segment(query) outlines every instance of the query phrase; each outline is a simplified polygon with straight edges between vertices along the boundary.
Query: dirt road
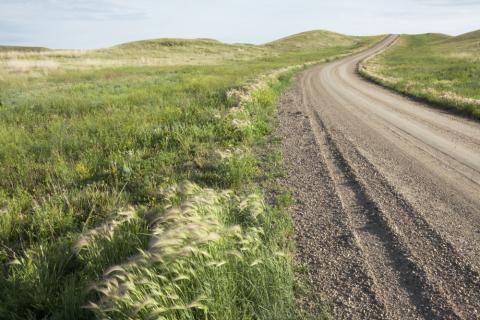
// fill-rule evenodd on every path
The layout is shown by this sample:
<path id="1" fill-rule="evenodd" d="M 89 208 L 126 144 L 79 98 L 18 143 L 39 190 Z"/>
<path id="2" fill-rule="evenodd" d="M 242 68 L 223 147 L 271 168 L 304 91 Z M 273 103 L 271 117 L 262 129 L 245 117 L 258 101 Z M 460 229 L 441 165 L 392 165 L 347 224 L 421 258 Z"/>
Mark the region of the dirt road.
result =
<path id="1" fill-rule="evenodd" d="M 292 89 L 283 96 L 279 108 L 279 130 L 284 139 L 284 152 L 289 174 L 285 182 L 298 199 L 295 210 L 298 258 L 307 268 L 313 291 L 320 293 L 320 298 L 331 304 L 336 318 L 343 319 L 479 319 L 480 312 L 480 123 L 457 117 L 415 102 L 363 80 L 356 72 L 357 63 L 385 48 L 395 40 L 395 36 L 390 36 L 371 49 L 339 61 L 309 69 L 300 75 Z"/>

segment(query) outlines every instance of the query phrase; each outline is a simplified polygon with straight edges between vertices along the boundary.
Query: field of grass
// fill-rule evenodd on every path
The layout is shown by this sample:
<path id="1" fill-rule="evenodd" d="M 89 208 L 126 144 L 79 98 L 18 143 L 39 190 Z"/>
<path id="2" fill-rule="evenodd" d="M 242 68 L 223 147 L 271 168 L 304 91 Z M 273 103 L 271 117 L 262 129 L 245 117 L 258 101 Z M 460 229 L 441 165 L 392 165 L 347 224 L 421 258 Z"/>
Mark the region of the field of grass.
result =
<path id="1" fill-rule="evenodd" d="M 360 68 L 360 72 L 365 76 L 388 87 L 422 100 L 430 102 L 438 106 L 475 118 L 480 119 L 480 31 L 454 37 L 438 34 L 432 34 L 401 36 L 397 43 L 385 52 L 365 62 Z"/>
<path id="2" fill-rule="evenodd" d="M 335 35 L 336 42 L 320 32 L 308 43 L 303 35 L 263 46 L 223 44 L 212 40 L 162 39 L 132 43 L 102 50 L 82 51 L 4 48 L 0 52 L 0 228 L 0 318 L 11 319 L 204 319 L 291 319 L 296 317 L 292 260 L 293 245 L 288 193 L 276 189 L 273 179 L 281 170 L 281 159 L 275 146 L 268 142 L 276 98 L 295 71 L 291 66 L 332 59 L 374 43 L 378 38 L 358 38 Z"/>

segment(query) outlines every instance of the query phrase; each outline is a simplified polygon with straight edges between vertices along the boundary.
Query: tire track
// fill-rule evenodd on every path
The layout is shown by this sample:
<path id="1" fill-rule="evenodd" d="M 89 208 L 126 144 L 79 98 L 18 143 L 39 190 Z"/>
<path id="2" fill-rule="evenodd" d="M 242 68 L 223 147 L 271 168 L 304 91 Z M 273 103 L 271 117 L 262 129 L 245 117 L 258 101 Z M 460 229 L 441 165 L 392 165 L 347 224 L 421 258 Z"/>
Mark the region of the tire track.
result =
<path id="1" fill-rule="evenodd" d="M 317 137 L 318 146 L 323 150 L 323 156 L 335 185 L 336 191 L 342 201 L 343 209 L 347 212 L 349 219 L 349 227 L 353 232 L 357 243 L 361 249 L 370 275 L 374 280 L 374 290 L 385 305 L 387 318 L 393 318 L 418 319 L 422 318 L 429 319 L 440 317 L 458 318 L 450 307 L 444 308 L 434 299 L 425 295 L 423 288 L 427 287 L 419 269 L 409 259 L 403 248 L 399 243 L 396 235 L 389 227 L 381 217 L 378 206 L 370 198 L 356 179 L 349 164 L 339 151 L 316 111 L 312 117 L 312 129 L 318 132 Z"/>
<path id="2" fill-rule="evenodd" d="M 312 132 L 315 134 L 318 146 L 322 151 L 322 156 L 329 169 L 329 173 L 335 183 L 335 191 L 341 199 L 344 211 L 349 215 L 349 226 L 353 233 L 357 243 L 362 250 L 369 273 L 375 284 L 374 290 L 386 306 L 388 317 L 398 319 L 403 317 L 408 319 L 455 318 L 460 318 L 445 299 L 425 281 L 424 272 L 410 260 L 408 252 L 400 242 L 396 233 L 383 218 L 383 214 L 364 186 L 360 184 L 355 175 L 353 169 L 338 148 L 324 124 L 319 113 L 306 105 L 315 105 L 308 102 L 310 96 L 306 95 L 304 99 L 304 112 L 308 115 Z M 307 76 L 302 88 L 308 88 L 311 78 Z"/>
<path id="3" fill-rule="evenodd" d="M 311 304 L 326 303 L 332 307 L 336 315 L 343 319 L 385 319 L 386 314 L 384 306 L 372 289 L 372 279 L 368 274 L 360 250 L 355 244 L 354 238 L 344 213 L 325 164 L 318 160 L 321 156 L 309 123 L 302 113 L 301 95 L 288 94 L 283 97 L 285 109 L 280 107 L 279 117 L 282 124 L 280 128 L 285 148 L 284 157 L 291 173 L 290 178 L 283 183 L 293 190 L 297 201 L 294 218 L 296 231 L 297 257 L 301 265 L 306 265 L 310 282 L 316 297 L 315 301 L 305 303 L 309 308 L 316 309 Z M 322 269 L 322 273 L 317 272 Z"/>

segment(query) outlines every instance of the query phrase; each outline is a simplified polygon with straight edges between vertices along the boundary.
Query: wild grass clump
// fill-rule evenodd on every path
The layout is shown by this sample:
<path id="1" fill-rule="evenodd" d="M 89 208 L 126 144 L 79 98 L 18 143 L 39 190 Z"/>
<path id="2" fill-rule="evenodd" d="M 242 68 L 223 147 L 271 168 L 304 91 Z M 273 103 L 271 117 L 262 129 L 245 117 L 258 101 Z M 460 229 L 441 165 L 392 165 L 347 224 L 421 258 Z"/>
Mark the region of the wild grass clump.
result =
<path id="1" fill-rule="evenodd" d="M 99 318 L 114 319 L 255 319 L 286 319 L 292 317 L 293 303 L 290 258 L 276 247 L 268 245 L 263 239 L 264 233 L 257 219 L 261 214 L 268 214 L 260 196 L 254 195 L 239 197 L 228 191 L 218 192 L 186 182 L 168 191 L 165 196 L 167 200 L 163 208 L 155 208 L 143 214 L 149 220 L 151 236 L 147 248 L 123 264 L 111 267 L 105 273 L 102 280 L 92 288 L 99 294 L 98 300 L 91 301 L 88 306 Z"/>

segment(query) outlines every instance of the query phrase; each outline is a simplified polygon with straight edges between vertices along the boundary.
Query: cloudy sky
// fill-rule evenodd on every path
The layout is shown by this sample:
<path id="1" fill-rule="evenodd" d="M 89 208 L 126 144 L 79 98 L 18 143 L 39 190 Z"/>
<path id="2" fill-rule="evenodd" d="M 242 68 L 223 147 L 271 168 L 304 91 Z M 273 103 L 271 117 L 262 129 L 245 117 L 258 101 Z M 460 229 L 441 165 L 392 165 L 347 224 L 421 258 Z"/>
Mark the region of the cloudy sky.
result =
<path id="1" fill-rule="evenodd" d="M 0 0 L 0 44 L 45 46 L 53 48 L 91 48 L 104 47 L 132 40 L 165 37 L 183 37 L 187 38 L 206 37 L 228 42 L 264 43 L 290 34 L 313 29 L 325 29 L 353 35 L 365 35 L 385 33 L 409 33 L 440 32 L 454 35 L 480 29 L 480 0 L 259 0 L 40 0 Z"/>

